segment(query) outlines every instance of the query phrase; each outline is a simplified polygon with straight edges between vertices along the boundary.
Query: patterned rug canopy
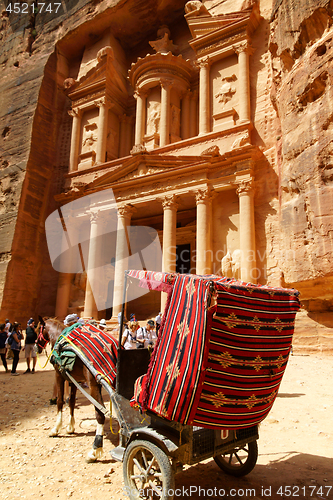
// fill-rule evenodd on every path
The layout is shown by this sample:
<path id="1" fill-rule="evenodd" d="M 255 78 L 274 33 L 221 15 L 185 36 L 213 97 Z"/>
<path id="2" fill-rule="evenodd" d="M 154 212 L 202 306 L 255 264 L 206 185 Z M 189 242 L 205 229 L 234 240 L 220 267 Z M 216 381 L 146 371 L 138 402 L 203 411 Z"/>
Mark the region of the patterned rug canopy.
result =
<path id="1" fill-rule="evenodd" d="M 169 295 L 162 322 L 159 339 L 153 353 L 147 374 L 136 381 L 134 399 L 143 409 L 147 409 L 171 421 L 211 428 L 222 428 L 235 429 L 259 424 L 267 416 L 276 397 L 289 356 L 294 328 L 295 315 L 300 307 L 297 290 L 255 285 L 217 276 L 185 275 L 132 270 L 128 272 L 129 277 L 139 279 L 140 286 L 168 291 Z"/>

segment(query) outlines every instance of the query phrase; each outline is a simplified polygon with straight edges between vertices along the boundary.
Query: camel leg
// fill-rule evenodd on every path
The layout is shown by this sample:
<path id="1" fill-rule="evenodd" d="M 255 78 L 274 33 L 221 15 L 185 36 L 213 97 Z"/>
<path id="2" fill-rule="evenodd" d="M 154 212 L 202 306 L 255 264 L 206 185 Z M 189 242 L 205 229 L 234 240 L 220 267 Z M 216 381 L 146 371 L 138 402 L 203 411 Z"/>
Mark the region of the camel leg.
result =
<path id="1" fill-rule="evenodd" d="M 93 444 L 92 451 L 91 449 L 87 456 L 85 460 L 89 463 L 95 462 L 98 459 L 102 457 L 103 453 L 103 437 L 104 431 L 105 415 L 99 410 L 95 408 L 95 412 L 97 423 L 95 438 Z M 101 386 L 96 385 L 96 391 L 92 390 L 91 393 L 99 403 L 103 405 L 103 401 L 101 393 Z M 92 393 L 95 392 L 95 394 Z"/>
<path id="2" fill-rule="evenodd" d="M 58 435 L 61 429 L 62 425 L 62 411 L 63 407 L 64 385 L 64 380 L 60 373 L 56 370 L 56 374 L 57 394 L 57 418 L 55 427 L 52 428 L 49 435 L 50 437 L 54 437 Z"/>
<path id="3" fill-rule="evenodd" d="M 75 425 L 74 412 L 76 396 L 77 389 L 75 385 L 74 384 L 70 384 L 70 398 L 69 402 L 70 412 L 70 417 L 68 425 L 66 431 L 69 435 L 70 434 L 74 433 L 75 429 Z"/>

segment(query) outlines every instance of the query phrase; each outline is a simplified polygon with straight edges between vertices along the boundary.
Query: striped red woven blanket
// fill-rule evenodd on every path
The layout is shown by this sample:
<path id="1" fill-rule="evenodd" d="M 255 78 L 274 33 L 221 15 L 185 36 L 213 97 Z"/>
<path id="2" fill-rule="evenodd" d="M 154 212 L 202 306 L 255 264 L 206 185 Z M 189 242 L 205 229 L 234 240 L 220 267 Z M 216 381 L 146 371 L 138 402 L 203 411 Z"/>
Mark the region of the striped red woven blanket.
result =
<path id="1" fill-rule="evenodd" d="M 110 334 L 99 329 L 95 326 L 91 324 L 82 325 L 76 324 L 71 327 L 66 329 L 58 340 L 54 348 L 56 353 L 58 352 L 60 359 L 55 359 L 56 364 L 61 364 L 61 357 L 64 359 L 66 355 L 66 350 L 76 353 L 83 361 L 87 367 L 93 366 L 96 371 L 114 388 L 115 386 L 117 355 L 117 342 Z"/>

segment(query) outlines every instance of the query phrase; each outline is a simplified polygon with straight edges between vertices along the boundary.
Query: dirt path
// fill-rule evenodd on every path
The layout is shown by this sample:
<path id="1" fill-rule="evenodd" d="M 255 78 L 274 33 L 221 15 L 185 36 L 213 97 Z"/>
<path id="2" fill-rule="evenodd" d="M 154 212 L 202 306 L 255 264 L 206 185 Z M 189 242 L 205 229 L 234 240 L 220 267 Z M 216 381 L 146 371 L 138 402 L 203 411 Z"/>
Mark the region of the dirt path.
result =
<path id="1" fill-rule="evenodd" d="M 278 397 L 269 416 L 260 427 L 259 456 L 256 468 L 246 477 L 238 480 L 221 473 L 213 459 L 189 468 L 176 476 L 176 486 L 179 490 L 178 498 L 204 499 L 239 498 L 273 499 L 290 498 L 306 499 L 333 498 L 333 358 L 317 356 L 297 356 L 290 359 Z M 33 374 L 23 375 L 26 363 L 22 360 L 18 365 L 19 377 L 12 377 L 0 368 L 0 449 L 1 453 L 0 466 L 0 499 L 64 499 L 118 500 L 127 498 L 123 490 L 122 464 L 113 461 L 109 452 L 117 442 L 117 436 L 111 434 L 108 420 L 105 425 L 106 438 L 104 445 L 105 452 L 102 460 L 94 464 L 85 464 L 85 457 L 92 444 L 95 431 L 94 409 L 82 395 L 78 396 L 76 414 L 76 434 L 71 436 L 65 434 L 65 427 L 60 437 L 50 439 L 47 434 L 55 422 L 56 406 L 49 406 L 54 374 L 50 366 Z M 67 405 L 64 414 L 64 424 L 68 423 L 69 411 Z M 45 356 L 40 361 L 45 363 Z"/>

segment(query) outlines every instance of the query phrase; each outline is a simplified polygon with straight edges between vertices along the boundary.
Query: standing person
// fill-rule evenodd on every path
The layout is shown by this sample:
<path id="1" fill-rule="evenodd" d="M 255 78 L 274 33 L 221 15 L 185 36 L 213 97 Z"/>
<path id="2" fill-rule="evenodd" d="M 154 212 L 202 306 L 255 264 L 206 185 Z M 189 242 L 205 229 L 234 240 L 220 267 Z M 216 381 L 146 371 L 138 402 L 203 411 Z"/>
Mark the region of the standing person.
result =
<path id="1" fill-rule="evenodd" d="M 123 333 L 122 340 L 122 345 L 126 350 L 130 350 L 135 349 L 139 346 L 143 347 L 143 341 L 137 339 L 137 335 L 138 323 L 135 321 L 130 321 L 129 323 L 129 327 L 125 329 Z"/>
<path id="2" fill-rule="evenodd" d="M 26 330 L 25 347 L 25 356 L 27 364 L 27 370 L 24 372 L 25 374 L 30 373 L 30 363 L 31 357 L 33 360 L 33 365 L 31 373 L 35 373 L 35 368 L 37 360 L 36 353 L 34 347 L 37 340 L 37 334 L 35 328 L 35 322 L 31 317 L 28 322 Z"/>
<path id="3" fill-rule="evenodd" d="M 152 347 L 155 345 L 157 339 L 156 334 L 154 329 L 155 325 L 154 321 L 152 320 L 148 320 L 145 327 L 140 327 L 137 333 L 137 340 L 143 342 L 145 348 Z"/>
<path id="4" fill-rule="evenodd" d="M 7 333 L 5 330 L 5 323 L 4 323 L 0 325 L 0 353 L 2 362 L 6 372 L 7 374 L 9 371 L 7 366 L 6 355 L 6 347 Z"/>
<path id="5" fill-rule="evenodd" d="M 5 330 L 7 334 L 7 338 L 8 338 L 10 333 L 12 329 L 12 325 L 9 319 L 7 318 L 5 321 Z M 13 353 L 10 347 L 11 346 L 7 344 L 7 354 L 6 352 L 7 359 L 13 359 Z"/>
<path id="6" fill-rule="evenodd" d="M 155 319 L 156 327 L 156 336 L 158 337 L 160 327 L 162 318 L 162 312 L 158 312 L 160 313 L 157 315 Z"/>
<path id="7" fill-rule="evenodd" d="M 12 330 L 10 334 L 11 339 L 12 337 L 11 344 L 11 348 L 13 352 L 13 357 L 14 355 L 11 373 L 11 375 L 16 376 L 20 374 L 16 372 L 16 370 L 19 360 L 19 355 L 21 348 L 21 341 L 23 338 L 23 334 L 20 332 L 19 327 L 19 323 L 15 322 L 12 326 Z"/>

